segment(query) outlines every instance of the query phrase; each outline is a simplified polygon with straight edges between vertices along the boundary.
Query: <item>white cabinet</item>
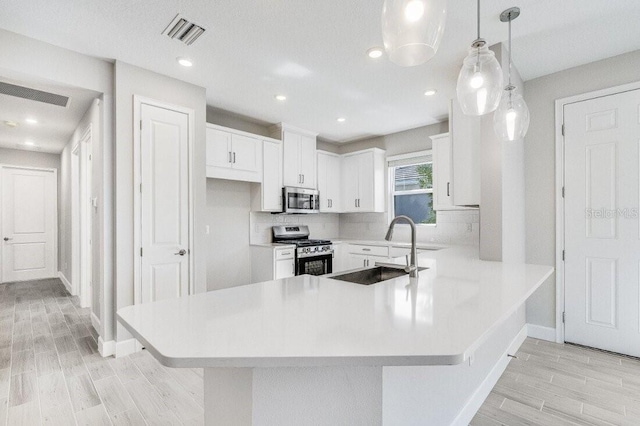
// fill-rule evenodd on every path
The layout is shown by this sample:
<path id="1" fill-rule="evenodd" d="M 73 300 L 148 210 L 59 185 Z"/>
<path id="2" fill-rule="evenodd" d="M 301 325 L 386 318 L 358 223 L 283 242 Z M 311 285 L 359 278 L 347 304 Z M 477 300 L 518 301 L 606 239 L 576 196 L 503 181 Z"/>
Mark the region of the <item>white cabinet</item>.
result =
<path id="1" fill-rule="evenodd" d="M 286 278 L 295 276 L 295 246 L 251 246 L 251 282 L 254 283 Z"/>
<path id="2" fill-rule="evenodd" d="M 480 154 L 481 132 L 481 117 L 466 116 L 462 111 L 456 98 L 450 102 L 449 129 L 451 148 L 451 180 L 450 189 L 452 205 L 459 206 L 478 206 L 480 202 L 480 187 L 481 167 Z"/>
<path id="3" fill-rule="evenodd" d="M 206 133 L 206 155 L 207 177 L 254 182 L 260 182 L 262 178 L 262 140 L 254 135 L 210 124 L 207 124 Z"/>
<path id="4" fill-rule="evenodd" d="M 361 245 L 355 244 L 349 244 L 347 248 L 348 255 L 347 259 L 348 269 L 352 269 L 370 267 L 374 267 L 376 262 L 389 262 L 389 250 L 388 246 Z"/>
<path id="5" fill-rule="evenodd" d="M 433 210 L 449 210 L 453 208 L 453 201 L 451 195 L 451 146 L 449 133 L 433 136 L 432 137 L 433 185 Z"/>
<path id="6" fill-rule="evenodd" d="M 332 153 L 321 151 L 317 151 L 317 184 L 319 192 L 320 202 L 320 211 L 324 213 L 335 213 L 341 211 L 341 187 L 342 181 L 341 156 Z"/>
<path id="7" fill-rule="evenodd" d="M 282 201 L 282 189 L 283 185 L 282 180 L 282 142 L 274 139 L 264 139 L 262 148 L 263 156 L 262 177 L 260 185 L 252 185 L 251 191 L 252 201 L 252 211 L 278 212 L 282 212 L 283 208 Z"/>
<path id="8" fill-rule="evenodd" d="M 307 188 L 316 189 L 316 134 L 281 123 L 271 128 L 271 133 L 274 138 L 283 140 L 283 182 L 284 186 L 300 187 Z"/>
<path id="9" fill-rule="evenodd" d="M 380 149 L 375 148 L 344 155 L 342 161 L 342 187 L 343 191 L 342 196 L 343 201 L 342 212 L 385 212 L 385 151 Z"/>

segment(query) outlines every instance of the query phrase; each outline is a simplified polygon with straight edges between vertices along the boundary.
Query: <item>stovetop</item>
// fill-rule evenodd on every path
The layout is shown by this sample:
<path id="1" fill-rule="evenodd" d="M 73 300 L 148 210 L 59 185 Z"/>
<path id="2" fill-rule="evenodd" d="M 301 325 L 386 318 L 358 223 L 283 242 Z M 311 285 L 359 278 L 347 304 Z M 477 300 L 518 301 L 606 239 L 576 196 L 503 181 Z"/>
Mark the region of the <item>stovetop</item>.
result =
<path id="1" fill-rule="evenodd" d="M 328 245 L 332 244 L 330 240 L 307 239 L 300 239 L 298 240 L 276 240 L 275 242 L 279 243 L 292 244 L 296 245 L 298 247 L 304 247 L 315 246 Z"/>

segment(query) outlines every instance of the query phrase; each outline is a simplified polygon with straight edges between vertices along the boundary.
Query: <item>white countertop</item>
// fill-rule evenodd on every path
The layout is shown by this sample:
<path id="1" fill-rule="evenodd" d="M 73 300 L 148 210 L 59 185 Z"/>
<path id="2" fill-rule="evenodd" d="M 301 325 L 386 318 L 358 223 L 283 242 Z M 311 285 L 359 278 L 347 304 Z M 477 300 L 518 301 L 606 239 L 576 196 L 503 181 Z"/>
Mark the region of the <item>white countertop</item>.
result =
<path id="1" fill-rule="evenodd" d="M 359 240 L 341 239 L 332 240 L 332 244 L 339 244 L 343 243 L 347 244 L 362 245 L 379 246 L 386 247 L 411 248 L 411 243 L 409 242 L 394 241 L 378 240 Z M 418 250 L 439 250 L 453 247 L 439 244 L 435 244 L 422 242 L 418 242 L 416 246 Z"/>
<path id="2" fill-rule="evenodd" d="M 251 243 L 250 246 L 258 247 L 271 248 L 295 248 L 296 246 L 295 244 L 279 243 Z"/>
<path id="3" fill-rule="evenodd" d="M 428 365 L 461 363 L 549 277 L 553 270 L 551 266 L 530 265 L 480 261 L 475 247 L 454 247 L 419 254 L 419 265 L 431 268 L 420 272 L 419 280 L 412 280 L 407 276 L 368 286 L 339 281 L 324 277 L 303 276 L 225 289 L 178 299 L 127 307 L 117 311 L 119 321 L 165 365 L 172 367 L 251 367 L 361 365 Z"/>

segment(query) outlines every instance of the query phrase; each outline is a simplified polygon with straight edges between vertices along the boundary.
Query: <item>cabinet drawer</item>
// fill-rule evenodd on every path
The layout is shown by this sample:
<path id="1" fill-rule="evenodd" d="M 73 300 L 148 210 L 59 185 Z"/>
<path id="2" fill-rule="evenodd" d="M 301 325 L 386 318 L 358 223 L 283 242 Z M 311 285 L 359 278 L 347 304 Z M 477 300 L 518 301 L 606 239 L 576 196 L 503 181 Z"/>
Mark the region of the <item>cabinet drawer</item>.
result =
<path id="1" fill-rule="evenodd" d="M 356 245 L 349 245 L 349 253 L 355 254 L 359 254 L 373 256 L 377 256 L 388 257 L 389 253 L 388 247 L 384 246 L 378 246 Z"/>
<path id="2" fill-rule="evenodd" d="M 287 249 L 279 249 L 275 250 L 275 257 L 276 261 L 278 260 L 293 259 L 294 257 L 295 252 L 295 248 L 291 248 Z"/>

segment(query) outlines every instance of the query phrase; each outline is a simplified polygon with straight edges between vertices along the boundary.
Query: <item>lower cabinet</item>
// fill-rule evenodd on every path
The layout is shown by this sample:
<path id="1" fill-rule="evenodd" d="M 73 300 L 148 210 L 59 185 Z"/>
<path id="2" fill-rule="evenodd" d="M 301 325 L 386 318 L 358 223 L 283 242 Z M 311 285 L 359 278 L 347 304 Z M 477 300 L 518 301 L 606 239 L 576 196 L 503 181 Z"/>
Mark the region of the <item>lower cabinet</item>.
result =
<path id="1" fill-rule="evenodd" d="M 388 262 L 389 258 L 381 256 L 371 256 L 355 254 L 349 254 L 348 262 L 349 264 L 349 269 L 365 268 L 374 267 L 376 262 Z"/>
<path id="2" fill-rule="evenodd" d="M 295 276 L 295 246 L 251 246 L 251 282 L 254 283 L 286 278 Z"/>

